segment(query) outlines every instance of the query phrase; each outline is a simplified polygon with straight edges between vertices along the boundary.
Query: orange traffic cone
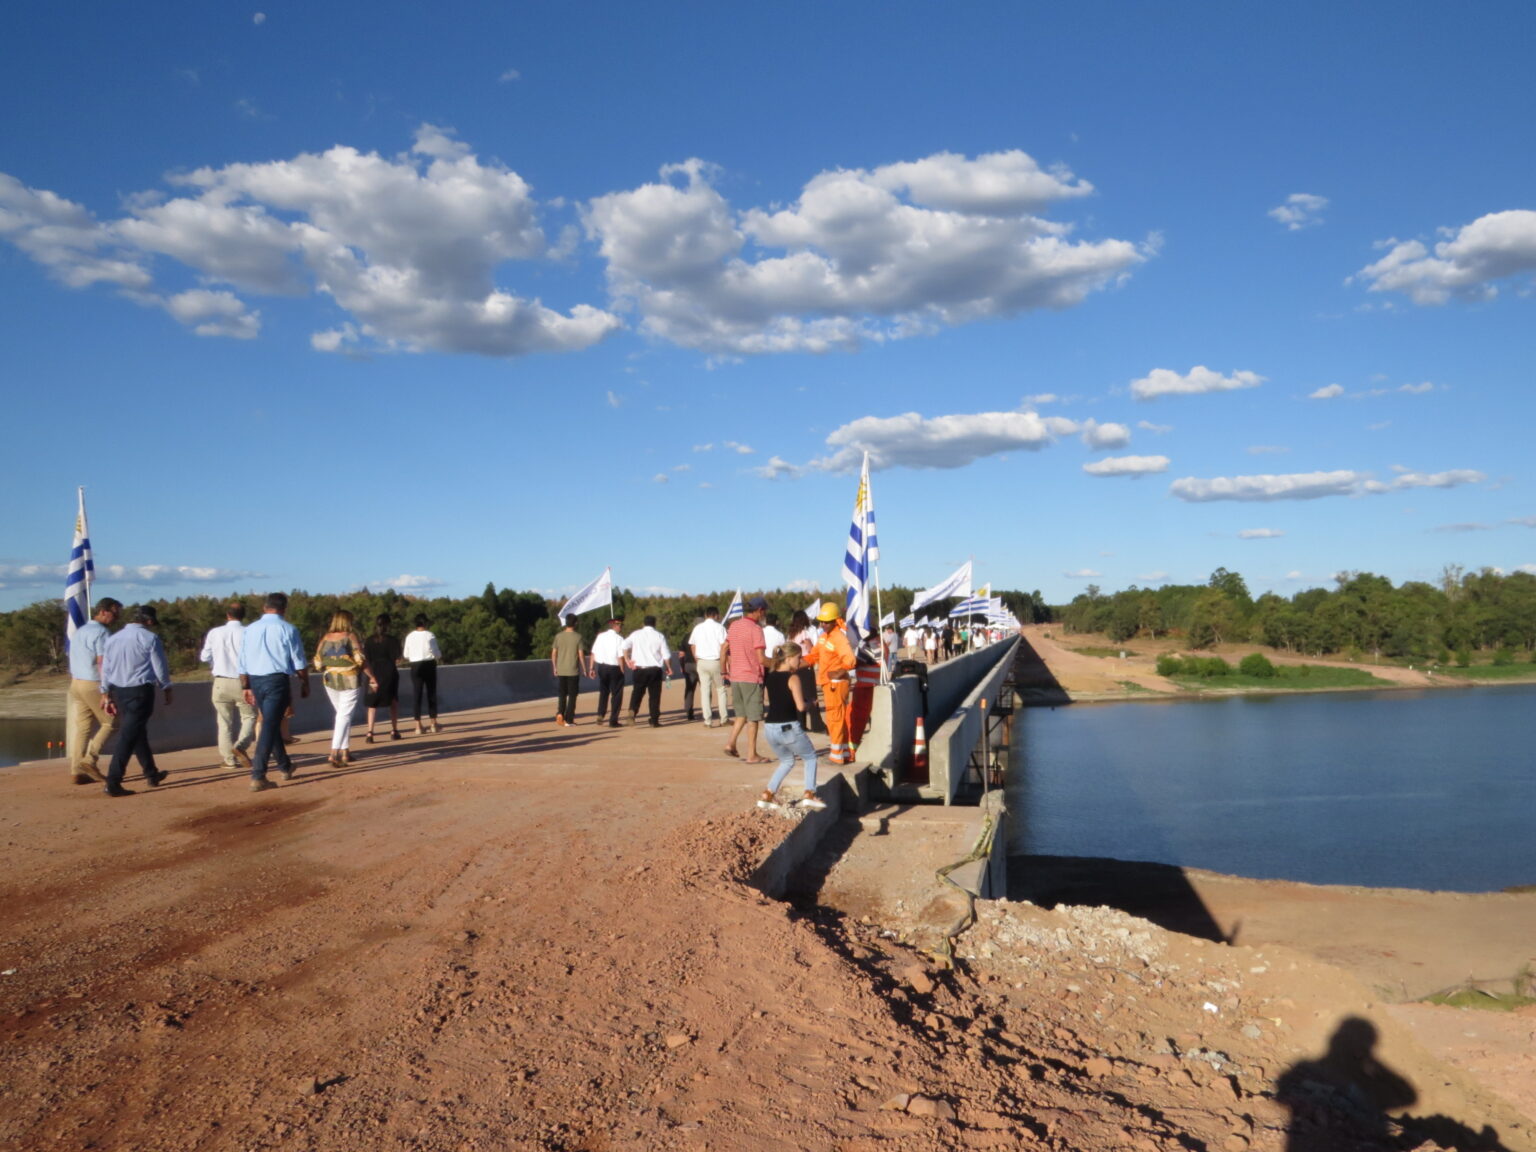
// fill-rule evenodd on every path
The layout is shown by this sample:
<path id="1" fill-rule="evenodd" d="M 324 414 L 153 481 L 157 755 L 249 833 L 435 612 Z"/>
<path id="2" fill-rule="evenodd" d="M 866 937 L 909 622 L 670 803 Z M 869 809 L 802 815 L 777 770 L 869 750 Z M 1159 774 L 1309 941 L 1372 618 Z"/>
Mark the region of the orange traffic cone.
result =
<path id="1" fill-rule="evenodd" d="M 924 720 L 922 716 L 918 716 L 916 720 L 916 727 L 913 754 L 913 768 L 926 770 L 929 766 Z"/>

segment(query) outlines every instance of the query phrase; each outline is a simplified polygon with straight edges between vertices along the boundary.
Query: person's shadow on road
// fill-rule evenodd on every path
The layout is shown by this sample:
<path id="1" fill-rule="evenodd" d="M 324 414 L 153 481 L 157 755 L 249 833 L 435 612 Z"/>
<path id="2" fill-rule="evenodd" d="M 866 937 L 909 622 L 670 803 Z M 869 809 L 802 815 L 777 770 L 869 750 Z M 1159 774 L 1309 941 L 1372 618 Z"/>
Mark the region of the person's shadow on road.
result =
<path id="1" fill-rule="evenodd" d="M 1413 1084 L 1376 1058 L 1377 1028 L 1360 1017 L 1347 1017 L 1334 1030 L 1327 1052 L 1320 1059 L 1298 1062 L 1278 1077 L 1275 1098 L 1290 1111 L 1286 1152 L 1363 1152 L 1367 1150 L 1415 1148 L 1427 1139 L 1455 1152 L 1507 1152 L 1492 1126 L 1477 1131 L 1447 1116 L 1389 1116 L 1388 1112 L 1408 1108 L 1419 1100 Z"/>

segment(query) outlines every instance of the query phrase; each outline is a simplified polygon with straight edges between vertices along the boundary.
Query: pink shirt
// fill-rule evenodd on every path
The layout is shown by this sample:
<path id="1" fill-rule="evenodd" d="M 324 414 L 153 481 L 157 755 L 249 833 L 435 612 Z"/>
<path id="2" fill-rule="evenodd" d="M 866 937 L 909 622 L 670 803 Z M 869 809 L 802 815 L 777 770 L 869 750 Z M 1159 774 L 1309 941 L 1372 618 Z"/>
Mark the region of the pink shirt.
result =
<path id="1" fill-rule="evenodd" d="M 729 646 L 727 675 L 732 682 L 749 683 L 763 683 L 764 671 L 761 662 L 762 653 L 766 646 L 762 626 L 756 621 L 746 617 L 740 617 L 732 622 L 727 631 L 727 641 Z"/>

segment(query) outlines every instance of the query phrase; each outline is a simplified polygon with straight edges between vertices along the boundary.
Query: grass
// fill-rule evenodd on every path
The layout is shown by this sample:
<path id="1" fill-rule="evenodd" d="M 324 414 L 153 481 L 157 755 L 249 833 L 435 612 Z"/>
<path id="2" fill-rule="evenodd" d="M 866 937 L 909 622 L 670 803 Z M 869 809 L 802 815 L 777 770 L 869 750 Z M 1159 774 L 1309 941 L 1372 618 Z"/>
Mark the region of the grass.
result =
<path id="1" fill-rule="evenodd" d="M 1097 657 L 1119 658 L 1122 653 L 1127 657 L 1134 657 L 1140 654 L 1128 648 L 1097 646 L 1083 646 L 1069 649 L 1074 653 Z"/>
<path id="2" fill-rule="evenodd" d="M 1123 690 L 1133 693 L 1150 693 L 1154 690 L 1149 689 L 1142 685 L 1132 681 L 1124 680 L 1120 680 L 1116 682 Z"/>
<path id="3" fill-rule="evenodd" d="M 1235 688 L 1274 690 L 1307 690 L 1385 685 L 1391 683 L 1360 669 L 1313 665 L 1277 665 L 1273 677 L 1246 676 L 1235 671 L 1227 675 L 1212 677 L 1173 677 L 1174 682 L 1183 687 L 1194 689 Z"/>
<path id="4" fill-rule="evenodd" d="M 1509 982 L 1510 991 L 1493 992 L 1481 986 L 1485 983 L 1506 983 L 1502 981 L 1468 981 L 1458 986 L 1443 990 L 1425 998 L 1424 1002 L 1460 1008 L 1468 1008 L 1499 1012 L 1509 1012 L 1536 1004 L 1536 979 L 1530 965 L 1524 965 Z"/>
<path id="5" fill-rule="evenodd" d="M 1435 674 L 1459 677 L 1478 680 L 1507 680 L 1536 678 L 1536 663 L 1527 662 L 1502 665 L 1476 665 L 1467 667 L 1443 666 L 1435 668 Z"/>

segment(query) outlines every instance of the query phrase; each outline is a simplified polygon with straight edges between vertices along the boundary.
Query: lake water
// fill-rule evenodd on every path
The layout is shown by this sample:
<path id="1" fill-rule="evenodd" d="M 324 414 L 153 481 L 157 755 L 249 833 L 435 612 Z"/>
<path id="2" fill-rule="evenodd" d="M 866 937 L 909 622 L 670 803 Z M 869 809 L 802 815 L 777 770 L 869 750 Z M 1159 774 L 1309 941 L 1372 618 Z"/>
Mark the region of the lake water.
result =
<path id="1" fill-rule="evenodd" d="M 1306 694 L 1022 709 L 1015 716 L 1009 789 L 1010 853 L 1148 861 L 1249 876 L 1321 883 L 1483 892 L 1536 882 L 1536 686 L 1412 692 Z"/>
<path id="2" fill-rule="evenodd" d="M 65 738 L 65 720 L 60 719 L 0 719 L 0 767 L 15 765 L 21 761 L 45 759 L 50 753 L 48 747 L 49 742 L 62 743 Z M 61 750 L 54 749 L 52 754 L 59 755 Z"/>

